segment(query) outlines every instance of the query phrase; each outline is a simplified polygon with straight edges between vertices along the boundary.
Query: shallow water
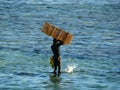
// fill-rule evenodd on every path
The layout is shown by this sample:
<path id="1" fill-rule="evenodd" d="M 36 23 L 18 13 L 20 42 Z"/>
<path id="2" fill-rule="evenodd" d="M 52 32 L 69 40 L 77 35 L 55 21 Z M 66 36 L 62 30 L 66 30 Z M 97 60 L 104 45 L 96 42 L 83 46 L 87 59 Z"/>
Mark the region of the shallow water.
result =
<path id="1" fill-rule="evenodd" d="M 65 0 L 4 0 L 0 0 L 0 90 L 19 90 L 23 89 L 28 90 L 26 89 L 33 90 L 64 90 L 68 89 L 73 90 L 119 90 L 120 88 L 119 83 L 120 85 L 120 29 L 119 31 L 120 26 L 119 24 L 120 20 L 119 15 L 120 17 L 120 1 L 118 0 L 74 0 L 69 1 L 69 0 L 63 1 Z M 65 30 L 74 34 L 74 38 L 71 45 L 66 45 L 61 47 L 62 65 L 62 73 L 59 79 L 55 80 L 50 77 L 52 70 L 49 64 L 49 58 L 52 54 L 50 47 L 52 43 L 52 38 L 44 34 L 41 30 L 43 25 L 46 21 L 56 25 L 61 28 L 65 29 Z"/>

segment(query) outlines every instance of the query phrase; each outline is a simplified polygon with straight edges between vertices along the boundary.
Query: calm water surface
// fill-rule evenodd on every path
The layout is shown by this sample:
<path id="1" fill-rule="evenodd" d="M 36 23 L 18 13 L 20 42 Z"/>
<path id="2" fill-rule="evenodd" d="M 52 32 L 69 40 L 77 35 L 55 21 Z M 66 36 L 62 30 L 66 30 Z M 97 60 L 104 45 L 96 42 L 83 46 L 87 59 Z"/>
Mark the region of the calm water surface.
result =
<path id="1" fill-rule="evenodd" d="M 0 0 L 0 90 L 67 90 L 65 89 L 74 90 L 120 90 L 120 23 L 120 1 L 118 0 L 69 0 L 63 1 L 65 0 Z M 59 79 L 55 80 L 56 79 L 50 77 L 52 70 L 49 64 L 49 58 L 52 54 L 50 47 L 52 43 L 52 38 L 48 36 L 41 32 L 43 25 L 46 21 L 51 23 L 75 35 L 71 45 L 65 45 L 61 47 L 62 65 L 62 73 Z"/>

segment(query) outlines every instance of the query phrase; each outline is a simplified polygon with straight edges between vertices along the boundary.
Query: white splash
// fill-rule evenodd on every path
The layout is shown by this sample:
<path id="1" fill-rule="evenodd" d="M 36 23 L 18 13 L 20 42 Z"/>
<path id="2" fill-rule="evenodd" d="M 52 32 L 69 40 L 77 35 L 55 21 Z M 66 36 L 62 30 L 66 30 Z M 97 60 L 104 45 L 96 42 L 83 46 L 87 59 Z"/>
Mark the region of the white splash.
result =
<path id="1" fill-rule="evenodd" d="M 77 64 L 69 64 L 71 65 L 67 65 L 67 67 L 66 72 L 71 73 L 77 68 Z"/>

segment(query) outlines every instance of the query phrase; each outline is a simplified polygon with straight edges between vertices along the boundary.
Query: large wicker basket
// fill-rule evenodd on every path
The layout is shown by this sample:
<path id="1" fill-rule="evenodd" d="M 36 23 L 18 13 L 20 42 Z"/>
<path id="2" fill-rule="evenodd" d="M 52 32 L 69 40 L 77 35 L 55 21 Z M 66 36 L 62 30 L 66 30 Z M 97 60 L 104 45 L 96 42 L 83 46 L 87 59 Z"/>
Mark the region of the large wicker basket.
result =
<path id="1" fill-rule="evenodd" d="M 64 44 L 70 44 L 73 38 L 73 35 L 72 34 L 61 29 L 53 25 L 46 22 L 43 27 L 42 32 L 43 32 L 48 35 L 53 37 L 54 38 L 55 38 L 62 41 Z"/>

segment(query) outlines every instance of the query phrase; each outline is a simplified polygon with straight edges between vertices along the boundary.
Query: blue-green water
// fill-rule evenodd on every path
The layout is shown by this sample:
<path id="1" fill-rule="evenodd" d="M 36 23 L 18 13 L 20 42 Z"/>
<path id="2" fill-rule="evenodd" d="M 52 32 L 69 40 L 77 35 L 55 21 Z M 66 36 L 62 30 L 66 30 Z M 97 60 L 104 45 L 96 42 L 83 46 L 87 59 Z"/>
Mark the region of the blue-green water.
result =
<path id="1" fill-rule="evenodd" d="M 120 1 L 118 0 L 58 0 L 0 0 L 0 90 L 67 90 L 65 89 L 74 90 L 120 90 Z M 72 44 L 63 46 L 61 47 L 62 65 L 62 73 L 59 80 L 55 80 L 49 76 L 51 75 L 52 69 L 49 64 L 49 58 L 52 54 L 50 47 L 52 43 L 52 38 L 48 36 L 41 32 L 43 25 L 46 21 L 56 25 L 61 28 L 65 29 L 65 30 L 74 34 L 74 38 Z"/>

